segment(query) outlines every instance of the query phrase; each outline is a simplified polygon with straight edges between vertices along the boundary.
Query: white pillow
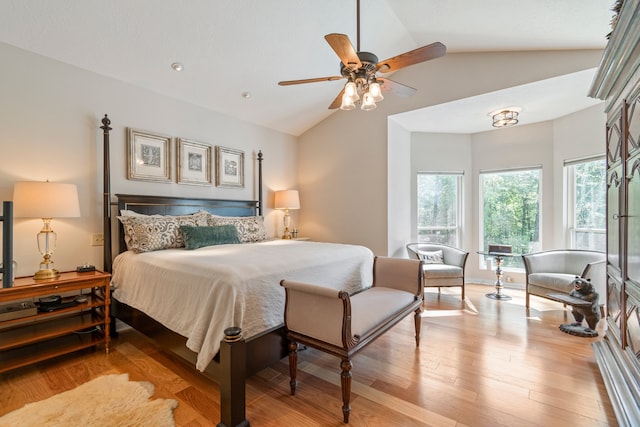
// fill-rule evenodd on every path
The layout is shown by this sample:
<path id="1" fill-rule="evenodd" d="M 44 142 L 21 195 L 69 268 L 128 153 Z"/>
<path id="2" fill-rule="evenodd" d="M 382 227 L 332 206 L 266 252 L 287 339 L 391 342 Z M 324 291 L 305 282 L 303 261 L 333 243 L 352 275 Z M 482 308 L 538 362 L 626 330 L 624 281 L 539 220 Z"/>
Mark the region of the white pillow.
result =
<path id="1" fill-rule="evenodd" d="M 418 251 L 421 258 L 425 264 L 443 264 L 443 250 L 438 250 L 436 251 Z"/>

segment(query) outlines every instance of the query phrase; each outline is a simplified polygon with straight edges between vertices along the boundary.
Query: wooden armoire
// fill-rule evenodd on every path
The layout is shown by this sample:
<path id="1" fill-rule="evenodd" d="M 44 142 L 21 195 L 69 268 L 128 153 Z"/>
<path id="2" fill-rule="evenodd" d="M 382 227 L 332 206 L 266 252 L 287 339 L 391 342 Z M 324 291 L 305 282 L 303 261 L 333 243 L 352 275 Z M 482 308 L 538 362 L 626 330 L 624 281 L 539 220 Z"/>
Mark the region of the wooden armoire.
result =
<path id="1" fill-rule="evenodd" d="M 589 95 L 606 101 L 607 124 L 606 132 L 607 188 L 607 260 L 606 333 L 602 340 L 593 344 L 596 359 L 620 426 L 640 426 L 640 0 L 625 0 L 607 46 Z"/>

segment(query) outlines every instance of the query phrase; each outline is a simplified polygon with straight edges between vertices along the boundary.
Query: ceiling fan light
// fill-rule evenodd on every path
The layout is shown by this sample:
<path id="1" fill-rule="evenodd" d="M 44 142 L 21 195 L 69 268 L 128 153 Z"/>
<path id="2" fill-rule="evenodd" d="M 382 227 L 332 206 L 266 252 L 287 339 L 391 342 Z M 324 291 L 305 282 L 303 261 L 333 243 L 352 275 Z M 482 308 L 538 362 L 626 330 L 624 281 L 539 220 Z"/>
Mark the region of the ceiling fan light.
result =
<path id="1" fill-rule="evenodd" d="M 351 80 L 349 80 L 346 84 L 344 89 L 345 91 L 345 95 L 349 96 L 354 103 L 360 99 L 355 82 Z"/>
<path id="2" fill-rule="evenodd" d="M 352 98 L 347 94 L 346 89 L 345 92 L 342 97 L 342 102 L 340 108 L 342 110 L 351 110 L 355 109 L 355 104 Z"/>
<path id="3" fill-rule="evenodd" d="M 361 109 L 367 111 L 372 110 L 376 108 L 376 105 L 370 92 L 366 92 L 363 96 L 363 101 L 361 107 Z"/>
<path id="4" fill-rule="evenodd" d="M 374 103 L 375 102 L 379 102 L 383 100 L 384 98 L 382 94 L 381 88 L 380 84 L 376 81 L 374 80 L 369 86 L 369 92 L 373 98 Z"/>

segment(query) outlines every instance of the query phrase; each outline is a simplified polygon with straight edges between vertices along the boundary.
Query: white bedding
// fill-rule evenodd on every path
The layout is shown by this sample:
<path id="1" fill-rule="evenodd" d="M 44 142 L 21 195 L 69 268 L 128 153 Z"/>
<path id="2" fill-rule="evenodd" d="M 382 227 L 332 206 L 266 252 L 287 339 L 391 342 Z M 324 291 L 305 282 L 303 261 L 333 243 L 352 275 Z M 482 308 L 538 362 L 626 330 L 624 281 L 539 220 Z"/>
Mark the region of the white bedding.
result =
<path id="1" fill-rule="evenodd" d="M 202 372 L 216 354 L 227 327 L 241 326 L 245 339 L 283 324 L 284 302 L 284 291 L 279 284 L 281 279 L 303 281 L 346 290 L 350 293 L 372 285 L 373 252 L 362 246 L 288 240 L 273 240 L 267 242 L 204 247 L 196 250 L 172 249 L 136 254 L 129 251 L 118 255 L 114 261 L 112 283 L 114 287 L 113 298 L 144 312 L 173 331 L 187 337 L 187 347 L 198 354 L 196 368 Z"/>

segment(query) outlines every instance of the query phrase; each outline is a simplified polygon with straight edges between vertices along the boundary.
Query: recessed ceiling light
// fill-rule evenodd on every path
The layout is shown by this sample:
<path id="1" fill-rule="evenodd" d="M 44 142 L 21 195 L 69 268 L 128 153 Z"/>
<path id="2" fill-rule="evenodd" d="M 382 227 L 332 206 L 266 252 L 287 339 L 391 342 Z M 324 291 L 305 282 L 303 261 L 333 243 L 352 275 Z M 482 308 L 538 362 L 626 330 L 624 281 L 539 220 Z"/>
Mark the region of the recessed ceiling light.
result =
<path id="1" fill-rule="evenodd" d="M 178 62 L 175 62 L 171 64 L 171 68 L 176 71 L 178 72 L 183 70 L 183 66 L 182 64 Z"/>
<path id="2" fill-rule="evenodd" d="M 251 93 L 249 92 L 244 92 L 240 95 L 246 100 L 247 100 L 251 98 Z"/>

